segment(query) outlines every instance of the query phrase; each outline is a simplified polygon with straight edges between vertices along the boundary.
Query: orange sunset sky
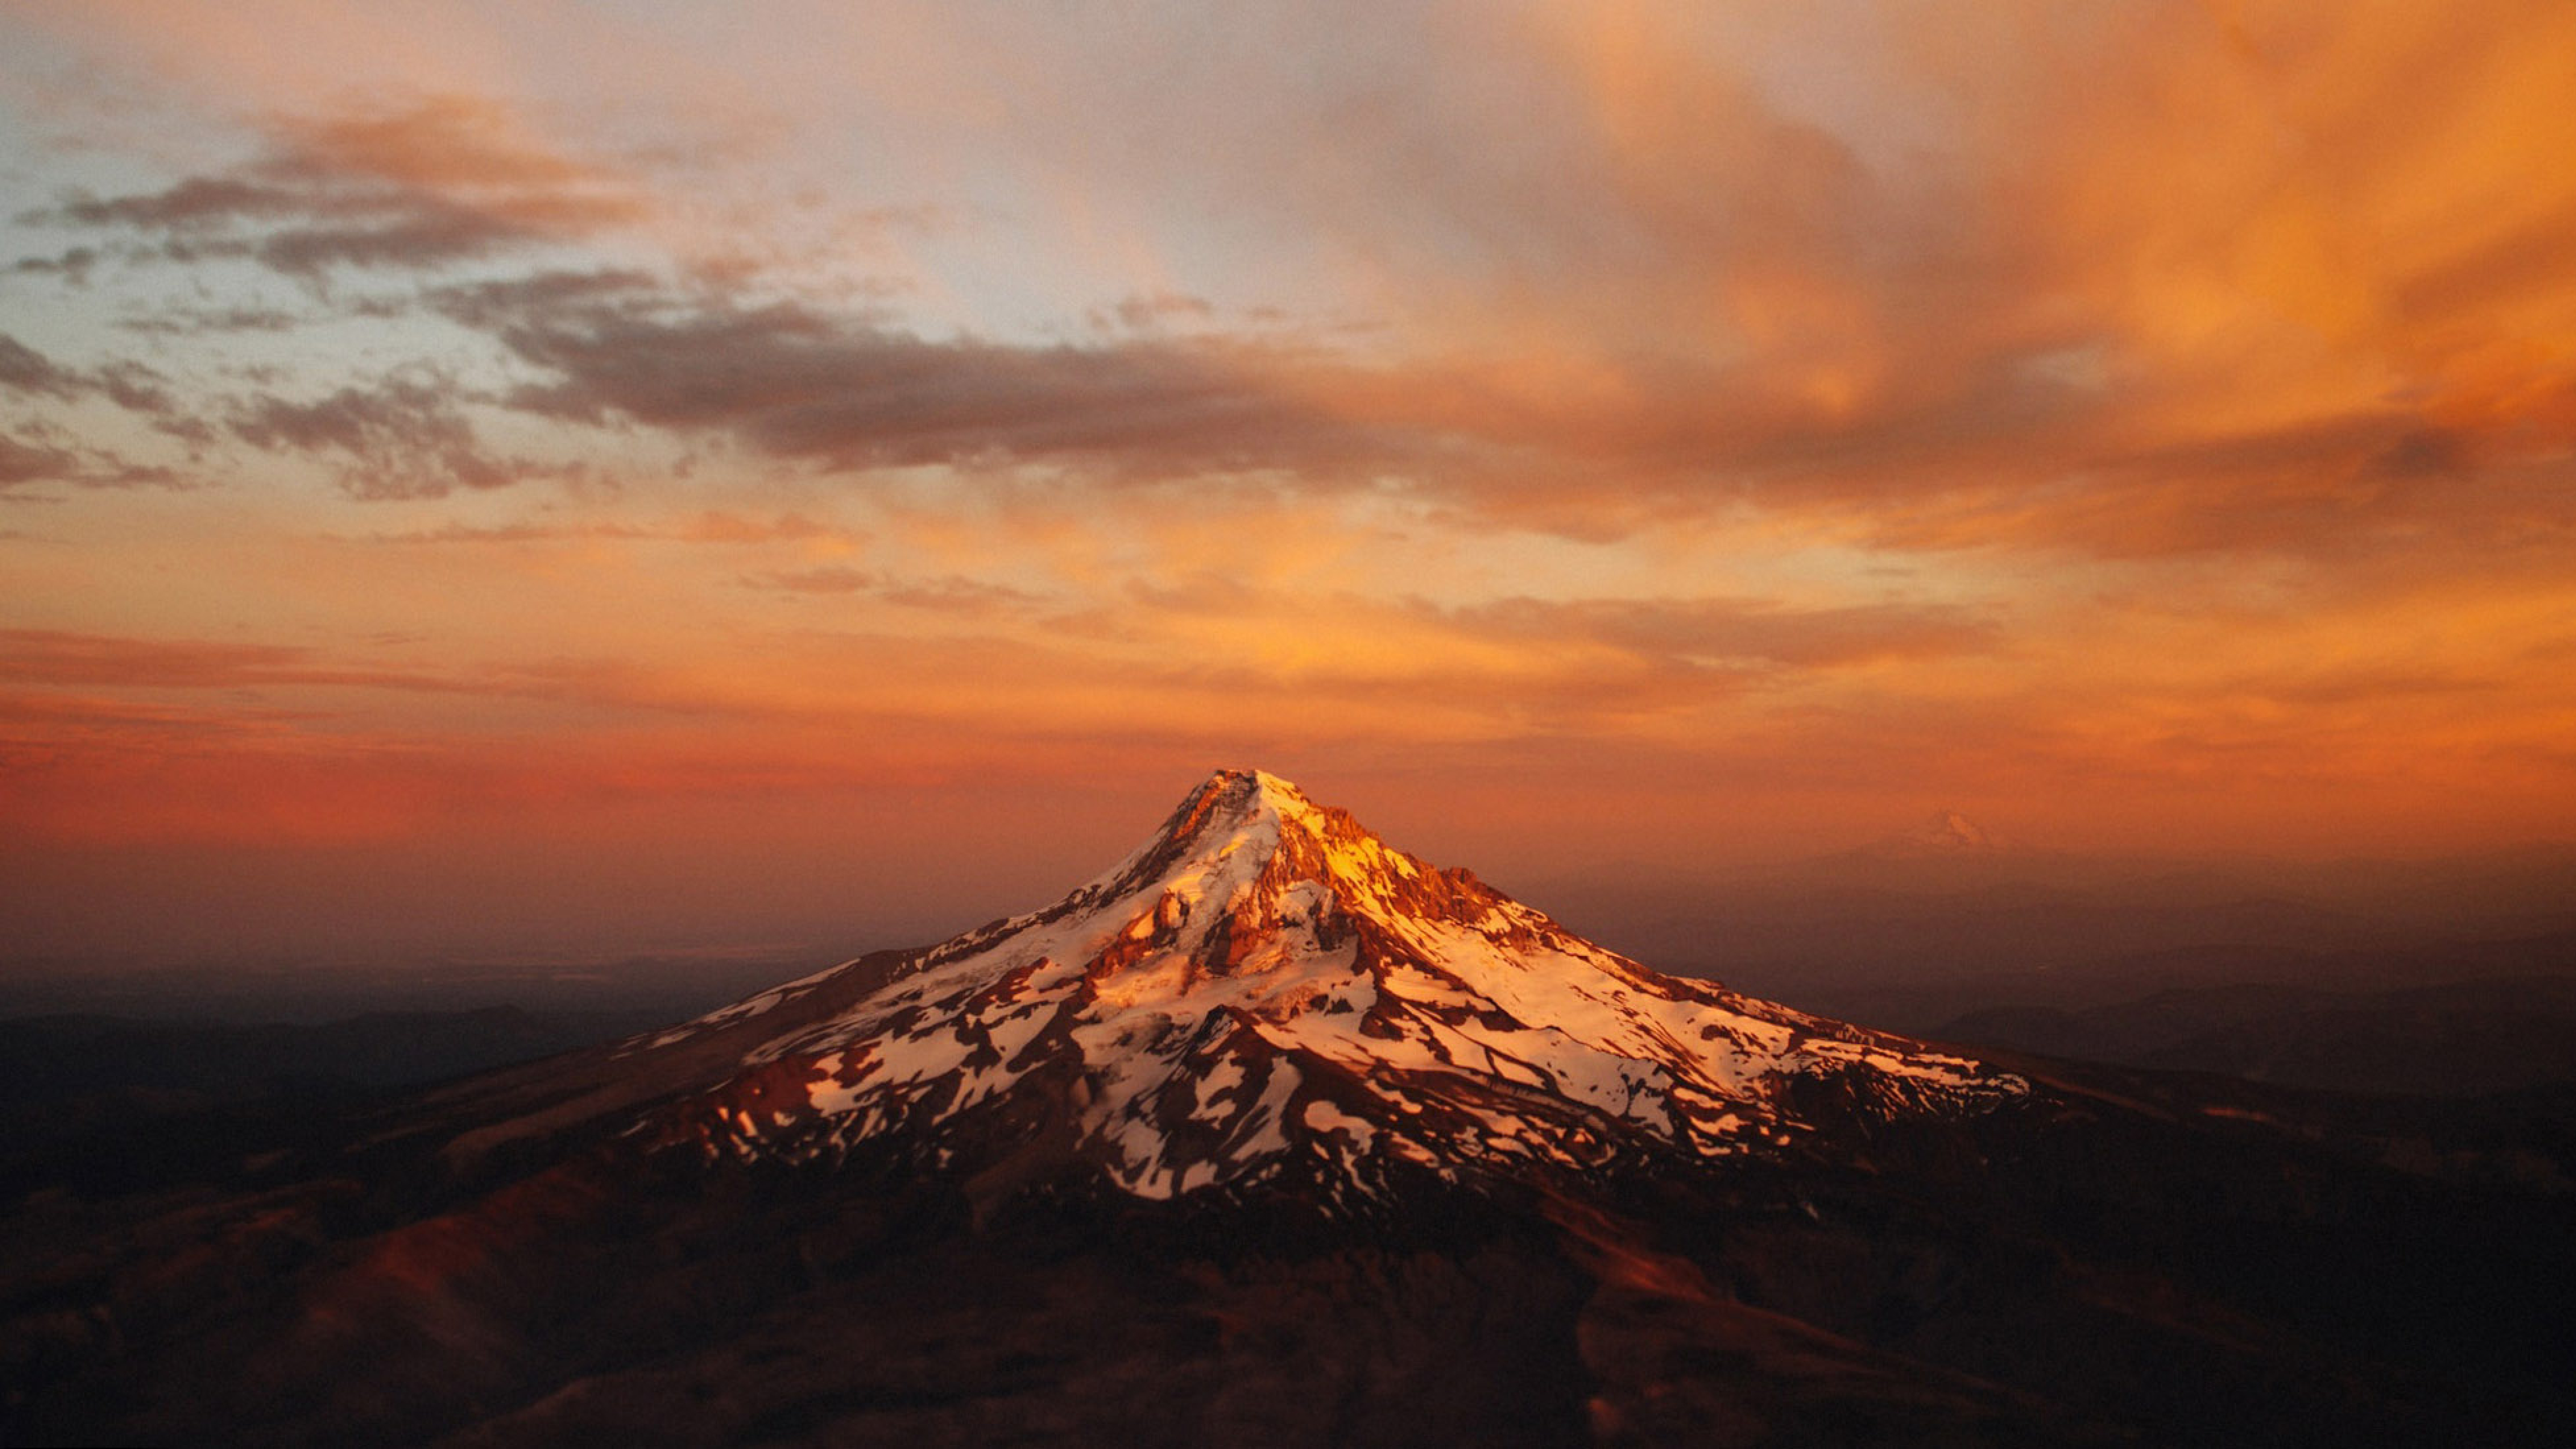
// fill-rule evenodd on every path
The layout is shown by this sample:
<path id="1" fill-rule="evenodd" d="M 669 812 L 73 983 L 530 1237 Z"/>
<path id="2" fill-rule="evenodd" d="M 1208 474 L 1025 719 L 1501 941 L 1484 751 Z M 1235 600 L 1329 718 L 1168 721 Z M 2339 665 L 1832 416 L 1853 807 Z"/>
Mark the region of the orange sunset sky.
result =
<path id="1" fill-rule="evenodd" d="M 1854 845 L 1951 806 L 2014 838 L 2082 852 L 2406 855 L 2568 838 L 2576 804 L 2576 14 L 2564 0 L 1906 0 L 1296 4 L 49 3 L 0 4 L 0 876 L 21 953 L 915 938 L 1036 902 L 1114 859 L 1213 765 L 1264 765 L 1421 852 L 1501 880 L 1782 858 Z"/>

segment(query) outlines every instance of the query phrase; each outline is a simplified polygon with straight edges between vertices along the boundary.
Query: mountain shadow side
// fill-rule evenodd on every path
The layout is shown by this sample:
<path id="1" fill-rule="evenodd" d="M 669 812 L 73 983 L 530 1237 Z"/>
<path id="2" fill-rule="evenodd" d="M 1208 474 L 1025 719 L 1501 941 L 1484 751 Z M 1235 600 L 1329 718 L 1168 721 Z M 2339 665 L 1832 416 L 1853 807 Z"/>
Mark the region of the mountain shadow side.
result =
<path id="1" fill-rule="evenodd" d="M 1968 1052 L 1866 1030 L 1639 967 L 1458 871 L 1429 867 L 1271 775 L 1219 771 L 1131 856 L 1053 905 L 920 951 L 874 954 L 673 1027 L 355 1111 L 284 1145 L 249 1142 L 220 1178 L 144 1192 L 33 1191 L 11 1207 L 0 1263 L 0 1351 L 12 1442 L 533 1445 L 566 1443 L 1981 1444 L 2554 1442 L 2576 1423 L 2564 1366 L 2576 1273 L 2576 1217 L 2566 1193 L 2402 1171 L 2315 1128 L 2297 1099 L 2247 1084 Z"/>

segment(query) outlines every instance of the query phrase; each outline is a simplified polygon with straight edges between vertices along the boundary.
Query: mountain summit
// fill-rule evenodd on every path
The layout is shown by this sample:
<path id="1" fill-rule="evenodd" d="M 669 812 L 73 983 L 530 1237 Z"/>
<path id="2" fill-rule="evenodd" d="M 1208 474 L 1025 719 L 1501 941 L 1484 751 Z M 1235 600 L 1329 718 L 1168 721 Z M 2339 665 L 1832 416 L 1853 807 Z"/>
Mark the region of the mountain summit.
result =
<path id="1" fill-rule="evenodd" d="M 1137 851 L 1056 903 L 896 960 L 865 958 L 628 1044 L 626 1071 L 654 1080 L 658 1057 L 731 1067 L 643 1125 L 651 1141 L 720 1158 L 831 1161 L 869 1143 L 994 1171 L 1009 1184 L 1040 1171 L 1088 1170 L 1126 1193 L 1152 1200 L 1296 1175 L 1337 1203 L 1383 1195 L 1400 1177 L 1593 1174 L 1626 1162 L 1799 1152 L 1818 1104 L 1882 1114 L 1971 1112 L 2027 1090 L 2018 1078 L 1910 1043 L 1652 971 L 1582 938 L 1461 871 L 1428 866 L 1272 774 L 1224 769 L 1200 784 Z"/>

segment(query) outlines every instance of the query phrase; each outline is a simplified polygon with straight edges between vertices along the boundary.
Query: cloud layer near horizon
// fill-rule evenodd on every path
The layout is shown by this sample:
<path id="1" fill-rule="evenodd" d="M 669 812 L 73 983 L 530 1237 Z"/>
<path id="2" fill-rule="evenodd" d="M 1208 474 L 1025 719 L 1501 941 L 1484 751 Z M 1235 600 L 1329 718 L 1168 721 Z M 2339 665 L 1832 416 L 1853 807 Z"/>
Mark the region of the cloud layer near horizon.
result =
<path id="1" fill-rule="evenodd" d="M 1545 798 L 1576 854 L 1846 842 L 1950 802 L 2066 845 L 2466 846 L 2565 832 L 2576 780 L 2576 179 L 2575 14 L 2551 3 L 1663 4 L 1410 4 L 1236 11 L 815 4 L 726 25 L 641 8 L 25 5 L 5 25 L 0 362 L 0 815 L 23 840 L 127 846 L 615 834 L 638 816 L 746 830 L 781 798 L 1027 782 L 1032 819 L 1084 789 L 1155 798 L 1217 760 L 1256 759 L 1459 820 L 1461 843 L 1504 850 Z"/>

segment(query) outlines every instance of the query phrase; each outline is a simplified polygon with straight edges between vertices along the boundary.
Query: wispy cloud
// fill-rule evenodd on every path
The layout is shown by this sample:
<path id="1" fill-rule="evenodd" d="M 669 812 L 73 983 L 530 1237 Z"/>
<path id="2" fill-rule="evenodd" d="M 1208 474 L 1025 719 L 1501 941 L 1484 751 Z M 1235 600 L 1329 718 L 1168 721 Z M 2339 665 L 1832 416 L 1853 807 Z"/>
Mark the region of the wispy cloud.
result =
<path id="1" fill-rule="evenodd" d="M 765 453 L 842 469 L 1042 461 L 1096 462 L 1164 478 L 1197 472 L 1311 467 L 1368 457 L 1367 429 L 1334 417 L 1269 377 L 1289 359 L 1255 345 L 1151 339 L 1087 346 L 1031 346 L 919 336 L 867 314 L 850 315 L 795 301 L 744 302 L 722 292 L 679 289 L 631 272 L 558 273 L 443 290 L 433 300 L 448 317 L 486 332 L 553 380 L 514 391 L 511 404 L 541 416 L 589 423 L 616 417 L 660 427 L 730 433 Z"/>
<path id="2" fill-rule="evenodd" d="M 866 595 L 903 608 L 978 619 L 1005 612 L 1026 612 L 1048 604 L 1046 596 L 1009 585 L 957 575 L 934 577 L 901 577 L 881 571 L 838 565 L 826 565 L 803 569 L 773 572 L 748 578 L 744 581 L 760 588 L 795 595 Z"/>
<path id="3" fill-rule="evenodd" d="M 435 498 L 456 488 L 489 489 L 506 486 L 537 470 L 535 464 L 496 455 L 481 441 L 452 380 L 434 373 L 415 371 L 390 377 L 370 387 L 345 387 L 310 402 L 290 402 L 269 394 L 258 395 L 233 414 L 228 426 L 235 437 L 264 450 L 304 453 L 336 465 L 343 488 L 354 497 L 373 500 Z"/>
<path id="4" fill-rule="evenodd" d="M 312 650 L 301 647 L 185 639 L 150 639 L 44 630 L 0 630 L 0 681 L 29 685 L 188 690 L 307 686 L 451 690 L 455 682 L 416 672 L 335 667 L 319 661 Z"/>
<path id="5" fill-rule="evenodd" d="M 65 367 L 4 333 L 0 335 L 0 388 L 27 397 L 69 401 L 92 395 L 101 396 L 127 410 L 165 418 L 178 409 L 166 378 L 150 366 L 131 360 L 120 360 L 89 370 Z"/>
<path id="6" fill-rule="evenodd" d="M 191 480 L 175 470 L 157 465 L 138 463 L 101 448 L 63 446 L 43 437 L 28 438 L 0 431 L 0 499 L 18 500 L 37 495 L 20 491 L 32 485 L 61 484 L 88 489 L 183 489 L 192 486 Z"/>
<path id="7" fill-rule="evenodd" d="M 1698 667 L 1823 667 L 1888 659 L 1940 657 L 1993 648 L 2003 637 L 1997 624 L 1961 607 L 1880 605 L 1801 609 L 1753 599 L 1591 599 L 1559 601 L 1514 597 L 1447 610 L 1422 606 L 1449 625 L 1476 637 L 1529 645 L 1577 643 L 1600 646 L 1665 663 Z"/>
<path id="8" fill-rule="evenodd" d="M 609 172 L 545 148 L 500 107 L 474 98 L 441 97 L 392 108 L 281 122 L 265 156 L 235 169 L 186 178 L 156 192 L 74 198 L 28 218 L 37 222 L 140 236 L 150 243 L 147 255 L 178 264 L 238 256 L 299 279 L 316 280 L 335 269 L 430 269 L 537 243 L 575 239 L 639 216 L 642 203 Z"/>

